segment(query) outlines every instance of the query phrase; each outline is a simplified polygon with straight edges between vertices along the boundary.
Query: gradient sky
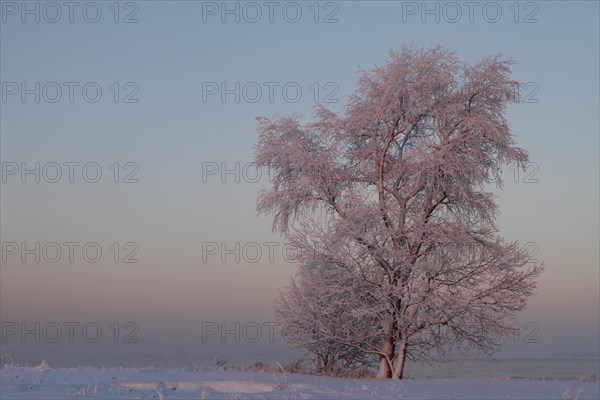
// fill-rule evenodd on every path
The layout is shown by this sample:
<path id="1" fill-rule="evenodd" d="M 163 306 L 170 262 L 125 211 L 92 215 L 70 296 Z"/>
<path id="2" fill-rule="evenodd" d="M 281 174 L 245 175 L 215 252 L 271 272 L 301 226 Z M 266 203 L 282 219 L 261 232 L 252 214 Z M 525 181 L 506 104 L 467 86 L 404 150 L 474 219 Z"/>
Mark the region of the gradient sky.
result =
<path id="1" fill-rule="evenodd" d="M 281 1 L 269 23 L 268 9 L 261 1 L 262 18 L 254 24 L 244 21 L 255 16 L 250 7 L 237 24 L 233 15 L 205 15 L 203 10 L 222 3 L 191 1 L 140 1 L 121 4 L 117 24 L 111 2 L 97 2 L 103 14 L 97 23 L 86 22 L 81 11 L 87 2 L 78 3 L 70 23 L 66 7 L 56 24 L 43 21 L 54 18 L 54 11 L 40 3 L 40 23 L 30 14 L 21 22 L 21 2 L 2 2 L 0 78 L 5 99 L 0 103 L 1 157 L 4 171 L 15 163 L 32 168 L 37 161 L 54 176 L 49 163 L 79 162 L 73 183 L 68 182 L 66 166 L 58 183 L 34 182 L 32 176 L 8 175 L 1 187 L 1 241 L 43 245 L 50 242 L 97 242 L 104 253 L 99 263 L 86 262 L 76 250 L 74 263 L 69 263 L 66 254 L 55 264 L 7 254 L 0 267 L 0 319 L 4 322 L 98 322 L 109 339 L 111 323 L 133 321 L 139 326 L 139 344 L 115 344 L 105 337 L 101 343 L 54 343 L 8 342 L 26 361 L 85 362 L 142 357 L 190 358 L 216 354 L 221 348 L 200 342 L 202 321 L 272 321 L 272 303 L 293 272 L 293 263 L 285 260 L 279 246 L 271 263 L 264 243 L 282 240 L 271 232 L 271 219 L 255 215 L 256 194 L 269 181 L 249 182 L 229 174 L 222 183 L 219 174 L 203 177 L 208 164 L 231 169 L 251 162 L 256 138 L 254 117 L 297 114 L 309 119 L 317 86 L 321 102 L 334 91 L 332 108 L 338 112 L 356 86 L 357 71 L 385 62 L 388 50 L 406 43 L 418 46 L 444 45 L 471 63 L 485 55 L 499 53 L 515 60 L 514 79 L 528 83 L 532 102 L 513 104 L 507 114 L 518 143 L 528 151 L 537 168 L 533 183 L 507 169 L 504 189 L 496 192 L 501 214 L 498 221 L 502 236 L 534 244 L 546 266 L 536 295 L 518 319 L 521 326 L 534 321 L 538 343 L 508 342 L 501 355 L 534 358 L 599 352 L 599 307 L 599 2 L 546 1 L 513 3 L 498 1 L 502 14 L 494 24 L 495 10 L 478 1 L 471 23 L 465 6 L 460 17 L 438 2 L 439 23 L 433 14 L 406 14 L 422 2 L 362 1 L 319 3 L 319 23 L 315 23 L 314 2 L 299 2 L 303 15 L 296 24 L 285 20 Z M 235 262 L 230 254 L 223 264 L 217 254 L 203 259 L 203 242 L 225 243 L 230 248 L 252 242 L 260 243 L 263 257 L 256 262 Z M 237 104 L 233 95 L 203 97 L 211 84 L 225 82 L 229 88 L 255 81 L 263 87 L 262 97 L 253 103 L 253 85 Z M 37 104 L 32 96 L 10 95 L 12 82 L 30 87 L 56 81 L 64 89 L 60 100 L 51 104 L 52 84 Z M 114 183 L 112 165 L 118 161 L 123 181 L 127 161 L 138 165 L 137 183 Z M 122 263 L 126 250 L 121 249 L 117 264 L 109 245 L 136 242 L 138 263 Z M 259 354 L 268 349 L 276 354 L 281 349 L 262 340 L 256 344 L 239 344 L 237 354 Z M 92 162 L 101 166 L 102 179 L 90 184 L 81 177 L 81 165 Z M 81 87 L 91 81 L 103 89 L 100 101 L 91 104 L 82 97 Z M 292 81 L 303 90 L 298 102 L 285 101 L 281 88 Z M 64 82 L 79 82 L 70 104 Z M 137 86 L 136 103 L 124 103 L 122 98 Z M 271 103 L 264 81 L 278 83 Z M 138 23 L 122 23 L 123 18 L 133 11 Z M 333 11 L 338 23 L 321 22 Z M 118 103 L 113 99 L 116 81 L 120 89 Z M 294 18 L 294 9 L 287 8 L 286 19 Z M 254 178 L 251 169 L 239 175 Z M 435 11 L 436 2 L 426 4 Z"/>

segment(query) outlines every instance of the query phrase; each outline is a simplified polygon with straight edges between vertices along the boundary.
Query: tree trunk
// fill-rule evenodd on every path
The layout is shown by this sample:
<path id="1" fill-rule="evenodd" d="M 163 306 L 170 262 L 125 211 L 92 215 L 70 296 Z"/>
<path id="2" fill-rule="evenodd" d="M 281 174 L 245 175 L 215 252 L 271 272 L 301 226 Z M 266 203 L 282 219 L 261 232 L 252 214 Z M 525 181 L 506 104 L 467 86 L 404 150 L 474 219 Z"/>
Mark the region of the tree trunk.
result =
<path id="1" fill-rule="evenodd" d="M 389 363 L 385 356 L 380 355 L 377 376 L 377 378 L 392 378 L 392 371 Z M 383 340 L 380 349 L 382 353 L 386 354 L 390 361 L 393 360 L 394 354 L 394 344 L 392 336 L 386 336 Z"/>
<path id="2" fill-rule="evenodd" d="M 392 378 L 398 379 L 402 379 L 405 363 L 407 344 L 407 338 L 402 337 L 399 344 L 399 352 L 397 362 L 393 372 Z"/>

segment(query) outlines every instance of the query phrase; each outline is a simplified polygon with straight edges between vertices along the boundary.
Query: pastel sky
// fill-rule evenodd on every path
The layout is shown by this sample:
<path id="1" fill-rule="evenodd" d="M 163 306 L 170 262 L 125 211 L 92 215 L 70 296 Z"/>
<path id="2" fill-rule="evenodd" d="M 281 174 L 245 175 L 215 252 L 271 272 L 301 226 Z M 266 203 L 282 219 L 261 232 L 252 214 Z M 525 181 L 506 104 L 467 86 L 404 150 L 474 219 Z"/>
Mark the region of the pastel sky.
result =
<path id="1" fill-rule="evenodd" d="M 256 217 L 256 195 L 269 181 L 250 167 L 256 141 L 255 117 L 297 114 L 308 120 L 315 101 L 325 102 L 338 112 L 356 86 L 358 71 L 386 61 L 388 50 L 406 43 L 424 47 L 441 44 L 474 63 L 485 55 L 500 53 L 514 60 L 514 78 L 525 83 L 523 102 L 510 106 L 507 115 L 518 143 L 530 152 L 532 168 L 518 176 L 506 168 L 504 189 L 495 191 L 501 212 L 498 222 L 502 236 L 530 244 L 547 268 L 526 311 L 519 315 L 520 338 L 508 339 L 501 356 L 544 357 L 598 353 L 600 332 L 599 217 L 599 3 L 594 1 L 477 2 L 472 8 L 435 3 L 382 1 L 278 2 L 272 10 L 263 2 L 156 1 L 76 3 L 70 23 L 68 8 L 58 11 L 39 2 L 2 2 L 0 79 L 2 83 L 0 152 L 3 176 L 0 199 L 2 258 L 0 273 L 0 317 L 5 335 L 10 323 L 33 323 L 97 322 L 105 335 L 98 344 L 86 343 L 76 329 L 75 343 L 35 341 L 30 334 L 22 344 L 17 333 L 6 342 L 27 362 L 84 363 L 164 357 L 170 360 L 212 356 L 231 347 L 201 340 L 203 322 L 273 322 L 272 308 L 278 289 L 285 287 L 294 268 L 267 216 Z M 268 351 L 276 356 L 286 348 L 263 337 L 258 343 L 239 343 L 235 351 L 250 358 Z M 137 323 L 139 343 L 113 343 L 114 322 L 122 336 L 133 331 L 122 326 L 128 321 Z M 40 183 L 35 182 L 35 172 L 21 175 L 23 169 L 33 170 L 39 162 Z M 234 249 L 238 242 L 240 262 L 222 248 Z M 76 242 L 71 264 L 65 242 Z M 92 263 L 97 246 L 103 251 L 99 261 Z M 523 341 L 528 334 L 539 342 Z M 34 14 L 23 13 L 24 3 Z"/>

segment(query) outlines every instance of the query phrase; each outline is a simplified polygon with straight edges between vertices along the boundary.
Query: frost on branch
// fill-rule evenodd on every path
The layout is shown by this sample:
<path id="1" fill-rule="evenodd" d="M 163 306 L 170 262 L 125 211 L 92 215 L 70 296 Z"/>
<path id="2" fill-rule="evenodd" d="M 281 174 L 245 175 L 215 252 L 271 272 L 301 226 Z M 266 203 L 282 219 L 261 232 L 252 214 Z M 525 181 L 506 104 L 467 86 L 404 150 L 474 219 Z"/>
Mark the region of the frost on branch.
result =
<path id="1" fill-rule="evenodd" d="M 518 98 L 518 83 L 510 79 L 510 62 L 494 55 L 474 65 L 467 65 L 445 48 L 420 49 L 407 47 L 392 53 L 386 65 L 361 73 L 357 90 L 350 98 L 344 115 L 337 115 L 321 106 L 315 107 L 313 123 L 301 125 L 297 117 L 259 119 L 256 164 L 270 169 L 273 185 L 258 196 L 258 213 L 273 213 L 273 228 L 282 233 L 301 255 L 298 273 L 276 307 L 284 322 L 296 325 L 297 344 L 331 367 L 331 358 L 356 365 L 378 359 L 378 376 L 402 378 L 405 359 L 445 360 L 452 350 L 476 349 L 485 354 L 496 352 L 502 336 L 510 333 L 515 313 L 524 309 L 544 266 L 530 263 L 532 257 L 515 242 L 507 242 L 499 236 L 495 222 L 498 209 L 489 188 L 492 183 L 502 187 L 501 168 L 509 163 L 523 168 L 528 159 L 527 151 L 517 147 L 505 116 L 506 106 Z"/>

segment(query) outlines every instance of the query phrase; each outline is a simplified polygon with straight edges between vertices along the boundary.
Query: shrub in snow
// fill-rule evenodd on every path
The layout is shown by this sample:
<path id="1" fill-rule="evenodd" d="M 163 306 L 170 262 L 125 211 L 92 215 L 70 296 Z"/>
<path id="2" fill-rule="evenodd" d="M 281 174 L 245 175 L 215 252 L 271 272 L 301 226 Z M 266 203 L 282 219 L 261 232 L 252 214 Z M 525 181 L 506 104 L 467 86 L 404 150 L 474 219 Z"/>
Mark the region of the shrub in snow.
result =
<path id="1" fill-rule="evenodd" d="M 281 391 L 286 390 L 290 387 L 289 386 L 286 373 L 283 367 L 280 363 L 277 363 L 277 364 L 281 371 L 283 375 L 279 374 L 274 374 L 275 384 L 275 390 Z"/>
<path id="2" fill-rule="evenodd" d="M 583 390 L 578 390 L 577 393 L 573 394 L 571 394 L 569 389 L 567 388 L 563 394 L 563 400 L 579 400 L 579 397 L 582 391 Z"/>
<path id="3" fill-rule="evenodd" d="M 221 370 L 226 371 L 232 368 L 229 364 L 227 360 L 220 356 L 216 356 L 214 359 L 214 363 L 216 371 L 217 370 Z"/>
<path id="4" fill-rule="evenodd" d="M 246 369 L 248 370 L 256 372 L 264 372 L 269 371 L 269 365 L 265 362 L 261 360 L 257 361 L 256 361 Z"/>
<path id="5" fill-rule="evenodd" d="M 597 382 L 597 375 L 594 371 L 592 374 L 586 375 L 581 376 L 579 379 L 580 382 L 593 383 Z"/>
<path id="6" fill-rule="evenodd" d="M 17 363 L 16 353 L 9 348 L 4 348 L 0 354 L 0 368 L 1 368 L 5 366 L 13 366 Z"/>

